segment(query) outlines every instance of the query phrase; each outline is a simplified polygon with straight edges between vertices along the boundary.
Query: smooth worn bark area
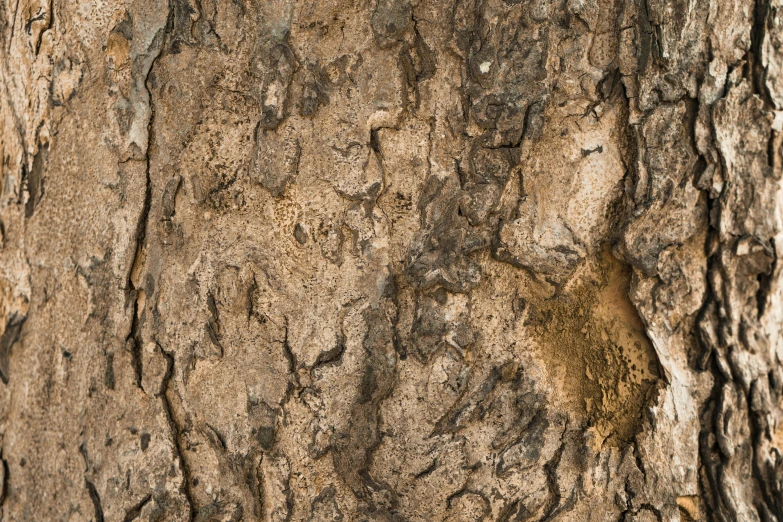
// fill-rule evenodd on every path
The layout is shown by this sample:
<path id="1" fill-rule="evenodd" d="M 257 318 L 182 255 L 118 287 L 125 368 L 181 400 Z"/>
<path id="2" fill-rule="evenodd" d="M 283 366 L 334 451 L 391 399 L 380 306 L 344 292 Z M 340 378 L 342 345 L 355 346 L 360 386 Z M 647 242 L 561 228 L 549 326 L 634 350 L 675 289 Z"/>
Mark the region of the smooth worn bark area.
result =
<path id="1" fill-rule="evenodd" d="M 95 521 L 736 521 L 783 522 L 783 290 L 777 250 L 783 243 L 783 0 L 94 0 L 2 0 L 0 24 L 0 519 Z"/>

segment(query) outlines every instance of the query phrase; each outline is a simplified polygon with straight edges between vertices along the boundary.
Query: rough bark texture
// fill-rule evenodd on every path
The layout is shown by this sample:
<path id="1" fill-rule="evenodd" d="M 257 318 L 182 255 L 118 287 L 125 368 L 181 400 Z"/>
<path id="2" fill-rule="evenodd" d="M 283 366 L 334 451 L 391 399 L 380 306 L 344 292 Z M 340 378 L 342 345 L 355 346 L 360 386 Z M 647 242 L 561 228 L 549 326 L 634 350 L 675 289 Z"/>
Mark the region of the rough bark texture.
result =
<path id="1" fill-rule="evenodd" d="M 523 521 L 783 521 L 783 292 L 778 255 L 783 233 L 783 0 L 181 0 L 3 0 L 0 10 L 0 415 L 2 520 Z"/>

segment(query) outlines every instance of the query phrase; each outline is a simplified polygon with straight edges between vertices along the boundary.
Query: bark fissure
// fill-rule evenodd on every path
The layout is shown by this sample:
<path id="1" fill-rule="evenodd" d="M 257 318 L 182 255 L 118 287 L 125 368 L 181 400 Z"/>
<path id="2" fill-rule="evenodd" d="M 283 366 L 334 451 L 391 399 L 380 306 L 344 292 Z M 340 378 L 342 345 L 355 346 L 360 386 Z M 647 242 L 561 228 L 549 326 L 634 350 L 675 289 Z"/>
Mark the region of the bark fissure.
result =
<path id="1" fill-rule="evenodd" d="M 170 385 L 174 375 L 174 368 L 175 360 L 171 353 L 161 350 L 167 361 L 167 370 L 163 380 L 163 386 L 160 397 L 169 427 L 179 469 L 182 475 L 182 480 L 181 489 L 187 501 L 189 512 L 189 520 L 193 521 L 196 514 L 196 508 L 191 491 L 192 477 L 187 461 L 184 456 L 183 445 L 181 434 L 182 428 L 176 422 L 172 409 L 171 400 L 168 394 L 176 394 L 175 390 L 171 389 Z"/>
<path id="2" fill-rule="evenodd" d="M 85 485 L 87 489 L 94 508 L 95 522 L 104 522 L 104 514 L 99 494 L 93 483 L 86 479 L 85 480 Z"/>

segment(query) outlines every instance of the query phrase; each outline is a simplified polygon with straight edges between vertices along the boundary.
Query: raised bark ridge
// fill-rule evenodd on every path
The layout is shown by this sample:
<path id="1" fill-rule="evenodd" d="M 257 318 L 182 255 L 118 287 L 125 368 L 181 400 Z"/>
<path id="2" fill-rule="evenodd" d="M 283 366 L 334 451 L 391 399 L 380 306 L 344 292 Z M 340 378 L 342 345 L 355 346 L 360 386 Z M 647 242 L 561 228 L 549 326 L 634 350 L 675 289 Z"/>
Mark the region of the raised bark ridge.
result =
<path id="1" fill-rule="evenodd" d="M 776 246 L 782 244 L 783 55 L 780 0 L 643 1 L 375 0 L 367 2 L 207 1 L 68 3 L 40 0 L 7 0 L 0 8 L 0 380 L 0 501 L 3 520 L 484 520 L 783 521 L 781 401 L 783 300 Z"/>

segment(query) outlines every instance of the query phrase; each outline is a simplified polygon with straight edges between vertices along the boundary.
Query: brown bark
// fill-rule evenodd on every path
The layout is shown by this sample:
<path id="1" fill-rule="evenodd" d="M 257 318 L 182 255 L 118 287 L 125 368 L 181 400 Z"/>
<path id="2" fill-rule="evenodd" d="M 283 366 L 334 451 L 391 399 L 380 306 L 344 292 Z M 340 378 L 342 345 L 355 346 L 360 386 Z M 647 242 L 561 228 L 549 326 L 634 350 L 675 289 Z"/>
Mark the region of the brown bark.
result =
<path id="1" fill-rule="evenodd" d="M 132 1 L 5 0 L 0 8 L 0 443 L 1 520 L 525 521 L 529 520 L 686 521 L 783 521 L 783 292 L 776 250 L 783 240 L 783 101 L 782 1 L 540 0 L 314 0 L 208 0 Z"/>

